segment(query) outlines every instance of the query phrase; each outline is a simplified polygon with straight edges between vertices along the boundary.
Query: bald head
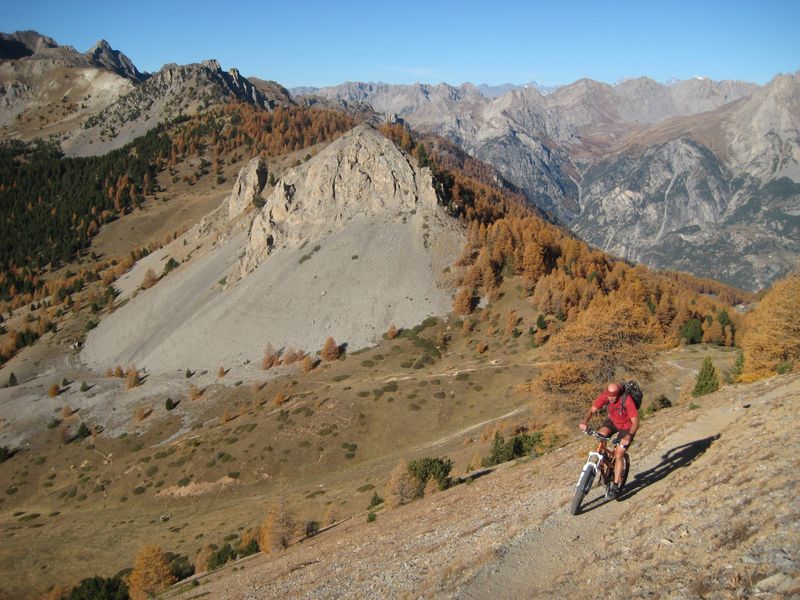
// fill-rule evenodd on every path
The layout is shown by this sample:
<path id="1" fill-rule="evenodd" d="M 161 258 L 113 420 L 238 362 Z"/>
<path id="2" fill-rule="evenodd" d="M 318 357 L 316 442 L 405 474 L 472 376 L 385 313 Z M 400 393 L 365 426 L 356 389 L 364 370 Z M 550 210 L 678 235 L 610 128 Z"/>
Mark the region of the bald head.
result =
<path id="1" fill-rule="evenodd" d="M 621 387 L 616 383 L 609 383 L 606 390 L 608 396 L 618 397 L 621 391 Z"/>

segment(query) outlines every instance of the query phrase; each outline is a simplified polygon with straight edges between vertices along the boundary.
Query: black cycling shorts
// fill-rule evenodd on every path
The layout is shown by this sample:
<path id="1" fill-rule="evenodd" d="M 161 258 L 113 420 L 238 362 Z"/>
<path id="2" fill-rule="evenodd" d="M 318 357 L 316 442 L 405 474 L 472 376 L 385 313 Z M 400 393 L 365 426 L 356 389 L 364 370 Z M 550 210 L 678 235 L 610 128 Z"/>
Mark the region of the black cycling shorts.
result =
<path id="1" fill-rule="evenodd" d="M 630 435 L 631 441 L 628 447 L 629 449 L 632 444 L 634 439 L 635 434 L 630 433 L 629 430 L 625 429 L 620 430 L 615 426 L 611 420 L 607 418 L 603 423 L 602 426 L 607 428 L 611 431 L 611 435 L 619 433 L 619 438 L 621 439 L 627 435 Z"/>

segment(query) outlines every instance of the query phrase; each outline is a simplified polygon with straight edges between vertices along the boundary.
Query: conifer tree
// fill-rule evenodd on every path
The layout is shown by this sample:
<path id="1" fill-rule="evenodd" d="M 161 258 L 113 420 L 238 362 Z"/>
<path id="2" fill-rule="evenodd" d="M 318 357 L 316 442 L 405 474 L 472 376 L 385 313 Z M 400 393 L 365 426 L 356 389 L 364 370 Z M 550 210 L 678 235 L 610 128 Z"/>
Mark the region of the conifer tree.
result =
<path id="1" fill-rule="evenodd" d="M 129 592 L 132 600 L 145 600 L 165 590 L 173 583 L 175 579 L 171 572 L 162 549 L 156 545 L 148 544 L 141 549 L 137 557 L 135 566 L 129 581 Z"/>
<path id="2" fill-rule="evenodd" d="M 328 361 L 332 361 L 338 359 L 340 355 L 340 350 L 333 337 L 328 337 L 321 351 L 320 355 L 322 359 Z"/>
<path id="3" fill-rule="evenodd" d="M 414 480 L 409 471 L 408 465 L 406 461 L 401 459 L 391 473 L 385 489 L 384 498 L 388 508 L 393 509 L 409 502 L 414 498 L 415 489 Z"/>
<path id="4" fill-rule="evenodd" d="M 752 381 L 790 370 L 797 369 L 800 364 L 800 272 L 795 272 L 774 284 L 754 310 L 746 318 L 746 330 L 741 343 L 744 356 L 744 371 L 740 379 L 744 381 Z"/>
<path id="5" fill-rule="evenodd" d="M 719 390 L 719 377 L 716 369 L 711 361 L 710 357 L 706 357 L 699 373 L 696 378 L 696 384 L 692 392 L 693 397 L 699 397 L 713 392 Z"/>
<path id="6" fill-rule="evenodd" d="M 288 547 L 294 534 L 295 524 L 293 516 L 284 497 L 279 497 L 270 507 L 268 514 L 260 528 L 260 534 L 259 545 L 262 551 L 266 553 L 271 553 Z"/>

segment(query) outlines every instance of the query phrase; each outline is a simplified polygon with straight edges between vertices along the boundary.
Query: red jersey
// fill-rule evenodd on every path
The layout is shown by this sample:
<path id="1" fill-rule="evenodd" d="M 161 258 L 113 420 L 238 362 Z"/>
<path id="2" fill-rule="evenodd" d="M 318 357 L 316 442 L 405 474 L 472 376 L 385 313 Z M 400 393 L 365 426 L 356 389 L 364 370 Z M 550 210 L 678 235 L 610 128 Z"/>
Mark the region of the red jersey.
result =
<path id="1" fill-rule="evenodd" d="M 625 400 L 623 403 L 618 397 L 615 401 L 611 402 L 606 390 L 597 397 L 592 406 L 599 410 L 608 404 L 608 417 L 618 430 L 628 430 L 632 425 L 631 418 L 638 417 L 638 412 L 633 398 L 629 395 L 625 393 Z"/>

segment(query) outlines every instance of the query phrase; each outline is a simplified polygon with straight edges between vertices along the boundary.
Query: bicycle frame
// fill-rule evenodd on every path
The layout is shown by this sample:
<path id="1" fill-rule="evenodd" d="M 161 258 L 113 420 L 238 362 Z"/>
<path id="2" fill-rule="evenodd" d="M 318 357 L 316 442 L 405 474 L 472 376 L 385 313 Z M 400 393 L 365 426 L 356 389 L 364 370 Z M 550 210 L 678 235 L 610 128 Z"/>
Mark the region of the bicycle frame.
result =
<path id="1" fill-rule="evenodd" d="M 596 437 L 599 441 L 597 449 L 590 453 L 582 469 L 575 487 L 575 498 L 571 506 L 572 514 L 577 514 L 583 497 L 589 492 L 598 474 L 600 475 L 600 483 L 609 487 L 614 478 L 614 470 L 615 456 L 613 449 L 620 441 L 602 435 L 588 428 L 585 433 Z M 606 445 L 610 441 L 612 445 L 612 451 L 607 450 Z"/>

